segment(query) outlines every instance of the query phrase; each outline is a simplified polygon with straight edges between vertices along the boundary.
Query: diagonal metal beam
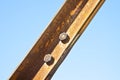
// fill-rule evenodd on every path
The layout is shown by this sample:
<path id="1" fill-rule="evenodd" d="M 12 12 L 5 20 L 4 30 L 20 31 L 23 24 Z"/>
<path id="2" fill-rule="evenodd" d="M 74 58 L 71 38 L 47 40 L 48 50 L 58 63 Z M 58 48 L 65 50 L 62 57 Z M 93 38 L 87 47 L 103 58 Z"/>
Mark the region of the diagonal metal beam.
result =
<path id="1" fill-rule="evenodd" d="M 89 23 L 92 19 L 101 6 L 103 4 L 104 0 L 67 0 L 61 9 L 50 24 L 36 43 L 23 61 L 10 78 L 9 80 L 50 80 L 55 72 L 59 66 L 63 61 L 75 43 L 80 36 L 86 28 Z"/>

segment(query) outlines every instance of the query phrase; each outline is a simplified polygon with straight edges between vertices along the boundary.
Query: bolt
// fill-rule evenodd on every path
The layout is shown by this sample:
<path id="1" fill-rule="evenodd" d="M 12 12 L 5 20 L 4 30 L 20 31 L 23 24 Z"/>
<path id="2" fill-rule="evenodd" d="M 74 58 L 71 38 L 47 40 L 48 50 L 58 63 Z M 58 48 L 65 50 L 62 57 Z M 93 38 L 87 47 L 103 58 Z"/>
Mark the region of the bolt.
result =
<path id="1" fill-rule="evenodd" d="M 59 36 L 59 39 L 62 41 L 66 40 L 68 36 L 64 31 L 63 34 L 62 32 Z"/>
<path id="2" fill-rule="evenodd" d="M 52 58 L 51 54 L 46 54 L 44 58 L 45 63 L 47 63 L 51 61 L 52 59 Z"/>

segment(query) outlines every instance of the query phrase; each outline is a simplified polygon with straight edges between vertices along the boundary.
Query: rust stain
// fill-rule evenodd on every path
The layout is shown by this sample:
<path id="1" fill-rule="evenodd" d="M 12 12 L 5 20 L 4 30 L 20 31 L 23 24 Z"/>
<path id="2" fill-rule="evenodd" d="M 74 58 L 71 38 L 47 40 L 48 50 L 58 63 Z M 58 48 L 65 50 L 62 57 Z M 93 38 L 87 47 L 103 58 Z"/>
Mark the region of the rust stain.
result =
<path id="1" fill-rule="evenodd" d="M 71 17 L 73 15 L 74 15 L 82 3 L 82 2 L 81 0 L 77 6 L 76 4 L 76 8 L 70 12 Z"/>
<path id="2" fill-rule="evenodd" d="M 48 45 L 49 45 L 50 41 L 48 40 L 45 45 L 46 49 Z"/>
<path id="3" fill-rule="evenodd" d="M 66 0 L 66 2 L 50 24 L 49 25 L 42 35 L 33 47 L 29 53 L 17 69 L 13 74 L 9 80 L 50 80 L 53 75 L 59 66 L 65 58 L 74 44 L 78 38 L 83 32 L 84 30 L 87 26 L 90 21 L 93 17 L 90 17 L 95 15 L 95 14 L 104 1 L 105 0 Z M 70 39 L 68 43 L 67 41 L 67 44 L 62 43 L 59 39 L 59 34 L 60 36 L 61 32 L 65 32 L 69 34 Z M 46 54 L 52 54 L 50 55 L 54 56 L 54 60 L 53 64 L 49 65 L 46 64 L 43 59 Z M 85 5 L 90 3 L 93 3 L 92 5 L 90 4 L 89 7 L 85 7 L 87 6 Z M 84 15 L 82 16 L 79 15 L 82 13 L 84 12 Z M 87 13 L 84 11 L 83 10 L 89 11 Z M 85 20 L 86 18 L 86 21 L 82 21 Z M 80 17 L 80 19 L 77 18 Z M 96 12 L 95 11 L 96 9 Z"/>

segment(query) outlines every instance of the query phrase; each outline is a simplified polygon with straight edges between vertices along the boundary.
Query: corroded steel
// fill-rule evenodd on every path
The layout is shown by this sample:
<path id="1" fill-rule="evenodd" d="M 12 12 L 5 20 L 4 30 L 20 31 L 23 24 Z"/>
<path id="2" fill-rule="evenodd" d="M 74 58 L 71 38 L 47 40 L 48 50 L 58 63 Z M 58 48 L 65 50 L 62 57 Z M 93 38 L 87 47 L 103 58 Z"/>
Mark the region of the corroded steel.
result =
<path id="1" fill-rule="evenodd" d="M 31 50 L 23 61 L 10 78 L 9 80 L 50 80 L 53 75 L 59 66 L 65 58 L 71 49 L 74 44 L 83 32 L 102 4 L 103 4 L 104 0 L 67 0 L 61 9 L 50 24 L 49 25 L 40 38 Z M 62 33 L 65 32 L 68 36 L 66 40 L 66 42 L 62 42 L 59 38 L 60 38 L 60 34 Z M 47 54 L 49 54 L 53 57 L 52 58 L 48 56 L 46 57 Z M 49 63 L 47 65 L 47 62 L 51 62 Z"/>

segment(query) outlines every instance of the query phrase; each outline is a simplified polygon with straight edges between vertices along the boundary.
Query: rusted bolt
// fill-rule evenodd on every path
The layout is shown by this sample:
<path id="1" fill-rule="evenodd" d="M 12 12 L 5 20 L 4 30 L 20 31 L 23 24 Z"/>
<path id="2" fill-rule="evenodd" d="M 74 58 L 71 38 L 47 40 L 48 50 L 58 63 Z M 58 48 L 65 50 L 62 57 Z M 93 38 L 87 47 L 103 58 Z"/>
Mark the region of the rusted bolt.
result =
<path id="1" fill-rule="evenodd" d="M 60 34 L 59 37 L 60 41 L 64 42 L 62 43 L 67 43 L 69 41 L 69 37 L 67 33 L 64 32 Z"/>
<path id="2" fill-rule="evenodd" d="M 46 54 L 44 58 L 45 63 L 47 63 L 51 61 L 52 59 L 52 58 L 51 54 Z"/>

